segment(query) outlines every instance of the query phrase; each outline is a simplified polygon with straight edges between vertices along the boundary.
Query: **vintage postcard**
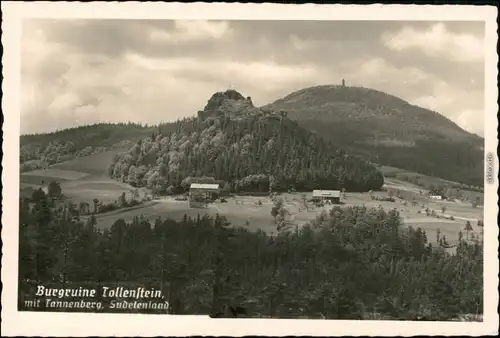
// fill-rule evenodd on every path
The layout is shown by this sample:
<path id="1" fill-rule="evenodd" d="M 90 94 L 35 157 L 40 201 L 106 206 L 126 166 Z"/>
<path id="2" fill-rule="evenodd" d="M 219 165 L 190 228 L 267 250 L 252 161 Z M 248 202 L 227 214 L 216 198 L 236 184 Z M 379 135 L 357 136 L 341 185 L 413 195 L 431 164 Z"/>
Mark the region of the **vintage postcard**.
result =
<path id="1" fill-rule="evenodd" d="M 52 336 L 202 336 L 479 335 L 498 333 L 498 274 L 497 39 L 496 8 L 485 6 L 384 6 L 242 4 L 2 2 L 3 85 L 2 234 L 2 331 L 3 335 Z"/>

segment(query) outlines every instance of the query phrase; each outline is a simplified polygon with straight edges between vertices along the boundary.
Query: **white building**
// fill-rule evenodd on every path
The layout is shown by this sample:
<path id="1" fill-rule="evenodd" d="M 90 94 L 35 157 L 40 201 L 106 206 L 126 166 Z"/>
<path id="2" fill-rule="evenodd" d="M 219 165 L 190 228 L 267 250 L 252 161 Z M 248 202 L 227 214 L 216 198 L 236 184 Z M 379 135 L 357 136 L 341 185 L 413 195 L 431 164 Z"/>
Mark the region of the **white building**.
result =
<path id="1" fill-rule="evenodd" d="M 321 199 L 328 200 L 336 202 L 340 202 L 341 193 L 340 190 L 313 190 L 313 199 Z"/>
<path id="2" fill-rule="evenodd" d="M 197 190 L 218 191 L 220 188 L 219 184 L 210 184 L 196 183 L 192 183 L 190 186 L 190 192 L 192 189 Z"/>
<path id="3" fill-rule="evenodd" d="M 212 201 L 216 199 L 220 194 L 220 184 L 213 184 L 191 183 L 189 190 L 189 200 L 190 206 L 194 201 L 194 203 Z"/>

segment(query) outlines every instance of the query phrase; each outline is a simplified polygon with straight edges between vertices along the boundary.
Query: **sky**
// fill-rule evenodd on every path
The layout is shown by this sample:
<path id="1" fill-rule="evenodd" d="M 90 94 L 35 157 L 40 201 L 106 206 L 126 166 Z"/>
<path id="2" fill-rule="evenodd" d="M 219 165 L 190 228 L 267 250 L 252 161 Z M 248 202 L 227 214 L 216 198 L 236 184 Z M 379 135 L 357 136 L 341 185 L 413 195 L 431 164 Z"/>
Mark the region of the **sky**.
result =
<path id="1" fill-rule="evenodd" d="M 99 122 L 137 122 L 154 124 L 194 115 L 203 108 L 213 93 L 231 88 L 252 99 L 256 106 L 268 104 L 296 90 L 311 86 L 341 83 L 344 78 L 347 86 L 359 86 L 376 89 L 399 97 L 413 104 L 439 112 L 469 132 L 484 136 L 484 22 L 335 21 L 210 21 L 70 19 L 62 20 L 31 19 L 23 21 L 21 61 L 21 133 L 40 133 Z"/>

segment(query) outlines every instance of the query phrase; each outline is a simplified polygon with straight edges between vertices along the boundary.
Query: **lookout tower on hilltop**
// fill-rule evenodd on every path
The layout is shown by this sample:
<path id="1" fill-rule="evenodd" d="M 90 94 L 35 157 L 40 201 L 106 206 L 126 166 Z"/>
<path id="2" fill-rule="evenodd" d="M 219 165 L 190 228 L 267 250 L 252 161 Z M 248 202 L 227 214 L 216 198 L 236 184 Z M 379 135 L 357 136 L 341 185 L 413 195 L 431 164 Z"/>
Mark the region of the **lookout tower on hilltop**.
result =
<path id="1" fill-rule="evenodd" d="M 342 79 L 342 87 L 345 87 L 345 79 Z"/>

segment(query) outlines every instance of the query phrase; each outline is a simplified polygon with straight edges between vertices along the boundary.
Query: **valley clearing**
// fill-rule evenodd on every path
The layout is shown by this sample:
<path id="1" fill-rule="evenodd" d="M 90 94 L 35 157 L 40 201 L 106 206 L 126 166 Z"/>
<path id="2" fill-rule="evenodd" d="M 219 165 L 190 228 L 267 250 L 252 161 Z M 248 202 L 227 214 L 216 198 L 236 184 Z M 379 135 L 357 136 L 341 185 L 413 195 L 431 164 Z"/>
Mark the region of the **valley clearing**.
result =
<path id="1" fill-rule="evenodd" d="M 477 226 L 477 221 L 483 219 L 481 207 L 473 208 L 470 204 L 448 201 L 433 200 L 419 194 L 423 189 L 405 181 L 389 178 L 386 182 L 385 188 L 398 190 L 405 193 L 406 204 L 397 197 L 395 202 L 372 200 L 369 193 L 348 193 L 341 207 L 363 205 L 369 208 L 383 207 L 386 211 L 395 208 L 399 211 L 404 225 L 425 230 L 429 241 L 435 243 L 438 229 L 451 245 L 456 244 L 460 230 L 465 236 L 465 222 L 470 220 L 474 236 L 481 236 L 481 228 Z M 96 215 L 97 227 L 101 229 L 109 229 L 116 220 L 123 219 L 128 223 L 135 217 L 143 216 L 151 222 L 158 218 L 182 219 L 185 215 L 192 217 L 207 215 L 214 216 L 218 214 L 227 218 L 232 225 L 245 227 L 251 230 L 262 230 L 271 234 L 276 232 L 276 226 L 270 212 L 274 204 L 268 197 L 236 196 L 227 199 L 227 203 L 213 203 L 204 208 L 191 208 L 187 201 L 178 201 L 169 196 L 150 201 L 145 201 L 141 205 L 112 211 Z M 55 180 L 60 183 L 64 195 L 76 203 L 83 202 L 91 203 L 94 198 L 104 203 L 114 202 L 124 192 L 129 196 L 137 189 L 139 199 L 152 194 L 145 188 L 136 189 L 128 184 L 111 179 L 106 176 L 107 168 L 112 159 L 122 149 L 109 151 L 57 164 L 46 169 L 22 173 L 20 179 L 22 189 L 32 190 L 40 187 L 43 180 L 45 189 L 49 181 Z M 323 212 L 328 212 L 333 206 L 316 207 L 308 201 L 307 209 L 304 203 L 304 194 L 307 200 L 311 199 L 311 193 L 285 193 L 280 195 L 288 212 L 287 220 L 288 228 L 300 227 L 313 220 Z M 427 216 L 422 205 L 434 212 L 439 218 L 431 215 Z M 387 197 L 387 191 L 373 192 L 374 196 Z M 414 197 L 417 202 L 417 206 L 411 206 L 410 199 Z M 89 216 L 82 216 L 83 220 Z M 444 206 L 446 211 L 442 212 Z"/>

